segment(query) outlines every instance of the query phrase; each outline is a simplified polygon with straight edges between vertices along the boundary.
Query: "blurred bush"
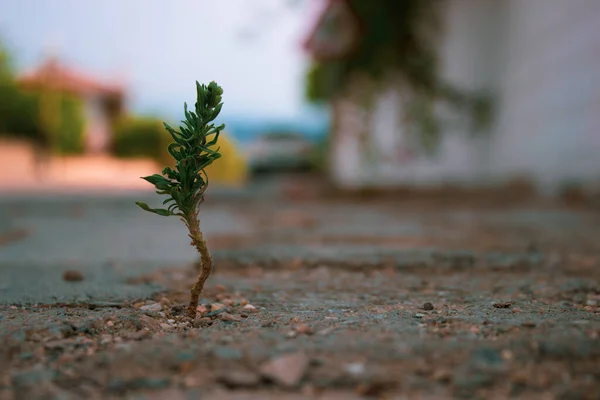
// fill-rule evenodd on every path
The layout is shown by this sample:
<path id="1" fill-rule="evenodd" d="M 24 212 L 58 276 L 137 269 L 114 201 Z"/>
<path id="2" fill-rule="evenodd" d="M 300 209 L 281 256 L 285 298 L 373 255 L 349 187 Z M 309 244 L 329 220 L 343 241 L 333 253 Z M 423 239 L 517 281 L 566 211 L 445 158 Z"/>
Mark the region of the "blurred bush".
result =
<path id="1" fill-rule="evenodd" d="M 170 137 L 168 133 L 164 128 L 162 122 L 158 119 L 151 117 L 125 116 L 117 121 L 113 131 L 112 146 L 113 153 L 118 157 L 135 158 L 151 158 L 161 163 L 170 161 L 167 154 L 166 147 L 170 141 Z"/>
<path id="2" fill-rule="evenodd" d="M 243 184 L 246 180 L 248 172 L 248 162 L 238 148 L 236 144 L 227 134 L 221 133 L 219 137 L 218 143 L 222 157 L 206 168 L 207 173 L 211 182 L 223 185 L 238 185 Z"/>
<path id="3" fill-rule="evenodd" d="M 85 123 L 83 101 L 73 96 L 65 94 L 22 90 L 18 87 L 9 55 L 0 42 L 0 135 L 28 140 L 52 150 L 60 154 L 71 154 L 83 152 L 84 146 L 84 135 Z M 52 120 L 42 124 L 42 104 L 52 108 L 49 112 L 52 116 Z M 44 100 L 51 100 L 50 104 Z"/>
<path id="4" fill-rule="evenodd" d="M 53 133 L 52 141 L 54 150 L 60 154 L 78 154 L 83 152 L 84 148 L 85 120 L 84 109 L 84 105 L 82 100 L 76 97 L 63 95 L 60 100 L 61 114 L 60 120 L 57 128 Z"/>

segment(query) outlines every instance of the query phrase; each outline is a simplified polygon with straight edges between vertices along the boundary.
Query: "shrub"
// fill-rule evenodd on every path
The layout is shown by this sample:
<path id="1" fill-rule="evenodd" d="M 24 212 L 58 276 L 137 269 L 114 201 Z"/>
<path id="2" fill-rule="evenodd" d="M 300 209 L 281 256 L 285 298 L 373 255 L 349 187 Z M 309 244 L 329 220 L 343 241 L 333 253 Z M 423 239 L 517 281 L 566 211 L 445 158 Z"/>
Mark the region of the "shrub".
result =
<path id="1" fill-rule="evenodd" d="M 167 157 L 166 150 L 164 150 L 169 139 L 169 135 L 160 120 L 149 117 L 139 117 L 127 116 L 119 120 L 116 124 L 113 135 L 112 148 L 115 155 L 119 157 L 136 158 L 140 158 L 145 157 L 154 159 L 160 162 L 167 162 Z"/>
<path id="2" fill-rule="evenodd" d="M 225 133 L 221 133 L 219 140 L 220 152 L 223 156 L 219 161 L 208 166 L 205 171 L 211 175 L 211 181 L 217 184 L 232 185 L 238 185 L 244 183 L 246 179 L 248 170 L 247 160 L 245 159 L 233 140 Z"/>

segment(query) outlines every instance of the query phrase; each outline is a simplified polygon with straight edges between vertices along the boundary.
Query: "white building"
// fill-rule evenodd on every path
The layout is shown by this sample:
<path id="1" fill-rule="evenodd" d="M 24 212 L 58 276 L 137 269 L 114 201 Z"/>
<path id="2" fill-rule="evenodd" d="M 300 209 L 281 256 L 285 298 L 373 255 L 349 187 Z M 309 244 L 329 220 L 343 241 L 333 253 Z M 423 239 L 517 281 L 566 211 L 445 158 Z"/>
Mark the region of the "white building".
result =
<path id="1" fill-rule="evenodd" d="M 464 132 L 465 127 L 446 125 L 439 154 L 432 158 L 420 153 L 407 139 L 406 126 L 402 122 L 402 91 L 390 85 L 388 91 L 380 93 L 370 119 L 368 149 L 361 143 L 360 134 L 364 111 L 350 101 L 342 101 L 332 106 L 333 126 L 331 156 L 331 172 L 335 183 L 346 188 L 360 188 L 368 186 L 434 186 L 444 183 L 472 186 L 501 184 L 516 178 L 529 178 L 544 191 L 552 193 L 565 184 L 578 183 L 600 188 L 600 0 L 448 0 L 443 16 L 445 23 L 441 52 L 443 76 L 451 83 L 463 89 L 483 89 L 491 92 L 495 100 L 495 117 L 489 132 L 474 139 Z M 374 153 L 377 157 L 366 157 L 366 153 Z"/>

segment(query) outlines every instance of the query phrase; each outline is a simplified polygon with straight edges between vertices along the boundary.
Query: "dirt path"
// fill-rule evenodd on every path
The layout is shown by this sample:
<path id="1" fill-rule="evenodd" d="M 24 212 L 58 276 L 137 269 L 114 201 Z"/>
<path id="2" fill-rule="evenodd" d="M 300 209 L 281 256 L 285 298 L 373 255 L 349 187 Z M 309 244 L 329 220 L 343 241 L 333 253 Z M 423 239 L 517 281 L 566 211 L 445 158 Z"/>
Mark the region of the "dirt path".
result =
<path id="1" fill-rule="evenodd" d="M 515 209 L 407 206 L 388 201 L 377 204 L 256 202 L 240 207 L 238 203 L 219 205 L 254 229 L 245 232 L 213 234 L 210 239 L 218 265 L 199 307 L 201 315 L 191 324 L 182 317 L 194 266 L 182 263 L 129 278 L 121 283 L 133 286 L 154 285 L 163 289 L 148 299 L 112 302 L 98 299 L 67 304 L 4 306 L 0 309 L 0 375 L 0 399 L 79 398 L 185 399 L 190 398 L 232 399 L 475 398 L 595 399 L 600 397 L 600 271 L 599 244 L 600 217 L 594 213 L 521 207 Z"/>

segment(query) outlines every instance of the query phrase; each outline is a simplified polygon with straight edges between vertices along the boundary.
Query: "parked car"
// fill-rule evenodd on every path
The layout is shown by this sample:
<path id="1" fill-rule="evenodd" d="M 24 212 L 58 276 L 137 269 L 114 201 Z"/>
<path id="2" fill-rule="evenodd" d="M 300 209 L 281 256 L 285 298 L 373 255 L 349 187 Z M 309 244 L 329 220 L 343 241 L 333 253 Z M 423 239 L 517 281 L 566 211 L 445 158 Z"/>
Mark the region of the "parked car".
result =
<path id="1" fill-rule="evenodd" d="M 248 153 L 249 168 L 252 173 L 261 173 L 291 171 L 304 171 L 312 169 L 312 162 L 311 157 L 313 149 L 313 144 L 306 138 L 300 134 L 292 133 L 266 133 L 258 137 L 256 141 L 249 146 Z"/>

